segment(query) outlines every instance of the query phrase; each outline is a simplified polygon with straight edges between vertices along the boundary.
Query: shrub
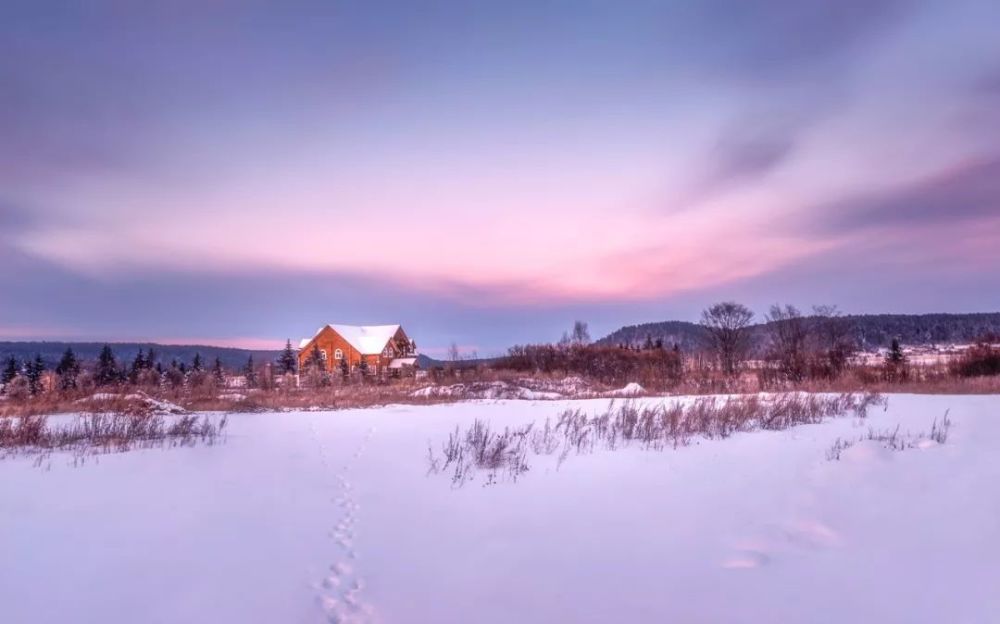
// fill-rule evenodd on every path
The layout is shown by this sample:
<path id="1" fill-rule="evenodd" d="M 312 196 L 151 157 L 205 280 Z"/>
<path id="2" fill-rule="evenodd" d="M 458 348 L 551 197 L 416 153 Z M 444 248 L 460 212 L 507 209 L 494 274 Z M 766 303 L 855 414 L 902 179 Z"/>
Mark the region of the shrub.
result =
<path id="1" fill-rule="evenodd" d="M 638 350 L 630 348 L 600 345 L 525 345 L 512 347 L 506 356 L 494 364 L 494 368 L 518 371 L 550 374 L 555 373 L 582 375 L 607 384 L 622 385 L 629 382 L 637 382 L 646 387 L 665 387 L 675 384 L 680 380 L 683 368 L 680 354 L 676 351 L 657 347 Z"/>
<path id="2" fill-rule="evenodd" d="M 971 347 L 953 364 L 952 369 L 953 374 L 963 377 L 976 377 L 1000 375 L 1000 349 L 985 341 L 983 341 Z"/>

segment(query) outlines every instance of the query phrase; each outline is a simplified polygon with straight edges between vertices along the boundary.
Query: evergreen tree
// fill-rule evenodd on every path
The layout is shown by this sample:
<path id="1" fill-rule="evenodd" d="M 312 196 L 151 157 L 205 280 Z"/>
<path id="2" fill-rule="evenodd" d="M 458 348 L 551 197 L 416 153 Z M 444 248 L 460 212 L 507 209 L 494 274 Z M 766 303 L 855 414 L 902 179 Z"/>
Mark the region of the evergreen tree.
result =
<path id="1" fill-rule="evenodd" d="M 97 366 L 95 373 L 95 383 L 99 386 L 111 385 L 117 383 L 119 379 L 118 368 L 114 354 L 110 346 L 105 344 L 99 355 Z"/>
<path id="2" fill-rule="evenodd" d="M 222 386 L 225 382 L 225 377 L 224 370 L 222 364 L 221 359 L 217 356 L 214 361 L 213 370 L 213 375 L 217 385 Z"/>
<path id="3" fill-rule="evenodd" d="M 279 372 L 283 374 L 294 373 L 296 372 L 297 359 L 289 338 L 286 342 L 286 345 L 278 361 L 278 366 Z M 315 344 L 313 349 L 319 349 Z"/>
<path id="4" fill-rule="evenodd" d="M 325 372 L 326 368 L 325 361 L 320 350 L 317 345 L 314 345 L 306 364 L 307 368 L 313 369 L 313 368 L 321 372 Z"/>
<path id="5" fill-rule="evenodd" d="M 200 354 L 196 352 L 193 361 L 192 366 L 192 370 L 199 373 L 202 369 L 202 362 Z"/>
<path id="6" fill-rule="evenodd" d="M 893 337 L 890 348 L 886 356 L 886 362 L 894 366 L 905 363 L 906 357 L 902 350 L 899 340 Z"/>
<path id="7" fill-rule="evenodd" d="M 37 395 L 41 388 L 41 377 L 45 370 L 44 364 L 39 353 L 34 360 L 26 365 L 26 376 L 29 386 L 29 391 L 32 396 Z"/>
<path id="8" fill-rule="evenodd" d="M 369 372 L 369 365 L 365 357 L 362 357 L 359 364 L 359 373 L 363 378 L 368 376 Z"/>
<path id="9" fill-rule="evenodd" d="M 56 368 L 55 371 L 59 378 L 59 386 L 61 390 L 71 390 L 77 388 L 77 379 L 80 372 L 80 364 L 71 348 L 67 348 Z"/>
<path id="10" fill-rule="evenodd" d="M 4 386 L 4 389 L 0 389 L 0 393 L 4 392 L 7 385 L 18 375 L 20 367 L 15 357 L 11 356 L 6 361 L 5 365 L 0 375 L 0 385 Z"/>
<path id="11" fill-rule="evenodd" d="M 187 366 L 182 360 L 177 366 L 178 370 L 183 374 L 187 374 L 188 368 L 187 370 Z"/>
<path id="12" fill-rule="evenodd" d="M 128 376 L 131 383 L 135 385 L 138 381 L 141 371 L 149 367 L 148 366 L 141 348 L 137 353 L 132 363 Z"/>
<path id="13" fill-rule="evenodd" d="M 246 381 L 246 388 L 256 388 L 257 384 L 257 377 L 254 365 L 252 353 L 248 359 L 248 361 L 244 369 L 244 377 Z"/>
<path id="14" fill-rule="evenodd" d="M 340 361 L 340 371 L 343 378 L 346 379 L 350 376 L 350 367 L 347 358 L 343 357 Z"/>
<path id="15" fill-rule="evenodd" d="M 185 376 L 177 365 L 175 360 L 162 376 L 162 379 L 174 389 L 184 386 Z"/>
<path id="16" fill-rule="evenodd" d="M 145 369 L 153 369 L 156 362 L 156 355 L 153 349 L 150 346 L 144 359 Z M 162 372 L 162 367 L 158 367 L 158 371 Z"/>

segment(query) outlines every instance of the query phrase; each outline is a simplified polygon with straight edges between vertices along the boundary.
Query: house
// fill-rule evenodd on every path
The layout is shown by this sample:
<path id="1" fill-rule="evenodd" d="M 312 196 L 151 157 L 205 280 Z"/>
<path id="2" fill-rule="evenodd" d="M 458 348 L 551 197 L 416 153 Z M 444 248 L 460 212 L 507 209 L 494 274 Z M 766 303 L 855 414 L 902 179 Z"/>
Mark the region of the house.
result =
<path id="1" fill-rule="evenodd" d="M 319 329 L 313 337 L 300 341 L 298 357 L 299 369 L 304 371 L 315 350 L 326 364 L 326 370 L 336 372 L 343 366 L 342 362 L 346 362 L 351 372 L 357 371 L 361 366 L 362 361 L 366 362 L 369 374 L 376 375 L 406 367 L 414 358 L 416 346 L 399 325 L 360 326 L 329 324 Z"/>

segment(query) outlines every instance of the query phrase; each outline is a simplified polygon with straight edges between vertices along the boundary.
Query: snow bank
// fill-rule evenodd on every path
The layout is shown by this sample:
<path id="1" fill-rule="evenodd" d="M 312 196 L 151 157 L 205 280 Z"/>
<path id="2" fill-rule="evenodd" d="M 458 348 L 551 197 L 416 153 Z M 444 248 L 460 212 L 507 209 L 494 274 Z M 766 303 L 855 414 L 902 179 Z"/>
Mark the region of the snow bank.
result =
<path id="1" fill-rule="evenodd" d="M 142 392 L 123 394 L 99 392 L 90 396 L 77 400 L 76 403 L 124 403 L 145 408 L 156 414 L 182 414 L 188 412 L 184 408 L 174 403 L 152 397 Z"/>
<path id="2" fill-rule="evenodd" d="M 631 382 L 622 388 L 606 393 L 607 396 L 616 397 L 633 397 L 640 396 L 646 393 L 646 391 L 639 383 Z"/>
<path id="3" fill-rule="evenodd" d="M 430 386 L 413 391 L 410 395 L 417 398 L 440 397 L 454 397 L 472 399 L 511 399 L 534 400 L 551 400 L 565 398 L 562 394 L 553 391 L 535 390 L 501 381 L 483 382 L 462 383 L 443 386 Z"/>
<path id="4" fill-rule="evenodd" d="M 441 476 L 427 476 L 427 445 L 439 448 L 456 426 L 481 419 L 500 429 L 555 419 L 567 407 L 597 414 L 610 400 L 458 403 L 331 412 L 231 415 L 228 442 L 217 446 L 117 453 L 74 467 L 58 453 L 42 464 L 17 458 L 0 462 L 0 595 L 4 621 L 41 623 L 236 622 L 243 624 L 331 621 L 525 623 L 574 622 L 895 623 L 994 622 L 1000 610 L 999 492 L 1000 396 L 891 396 L 888 410 L 873 410 L 867 421 L 845 418 L 786 430 L 749 433 L 660 452 L 633 448 L 582 455 L 558 467 L 558 456 L 540 456 L 518 481 L 455 489 Z M 856 439 L 872 428 L 926 433 L 948 408 L 954 424 L 945 444 L 896 452 L 861 441 L 835 462 L 824 457 L 835 440 Z M 639 397 L 638 404 L 666 400 Z"/>

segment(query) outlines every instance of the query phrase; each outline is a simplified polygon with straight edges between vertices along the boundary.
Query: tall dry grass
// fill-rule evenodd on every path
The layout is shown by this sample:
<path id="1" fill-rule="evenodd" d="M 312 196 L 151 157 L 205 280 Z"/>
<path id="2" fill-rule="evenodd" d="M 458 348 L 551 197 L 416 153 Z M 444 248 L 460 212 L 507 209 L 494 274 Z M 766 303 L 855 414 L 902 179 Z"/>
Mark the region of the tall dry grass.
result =
<path id="1" fill-rule="evenodd" d="M 168 416 L 146 413 L 105 412 L 80 415 L 67 422 L 55 423 L 49 416 L 33 415 L 0 418 L 0 456 L 27 453 L 44 453 L 59 450 L 68 450 L 78 452 L 98 452 L 121 451 L 158 446 L 189 446 L 195 444 L 214 444 L 223 438 L 227 420 L 225 416 L 214 418 L 192 415 Z"/>
<path id="2" fill-rule="evenodd" d="M 870 409 L 887 406 L 887 400 L 877 393 L 848 393 L 832 396 L 797 393 L 699 398 L 687 403 L 640 404 L 634 401 L 612 402 L 604 412 L 591 415 L 579 409 L 568 409 L 561 413 L 554 424 L 548 420 L 541 426 L 529 424 L 519 428 L 506 427 L 501 430 L 492 430 L 488 422 L 476 419 L 464 431 L 458 426 L 441 445 L 440 455 L 429 445 L 427 459 L 429 473 L 447 473 L 456 486 L 472 479 L 477 472 L 486 471 L 489 483 L 501 478 L 515 480 L 530 469 L 528 455 L 550 455 L 558 452 L 560 466 L 570 455 L 638 446 L 645 449 L 660 450 L 688 445 L 695 438 L 713 439 L 756 430 L 781 430 L 798 425 L 818 423 L 828 418 L 852 415 L 858 418 L 866 418 Z"/>

